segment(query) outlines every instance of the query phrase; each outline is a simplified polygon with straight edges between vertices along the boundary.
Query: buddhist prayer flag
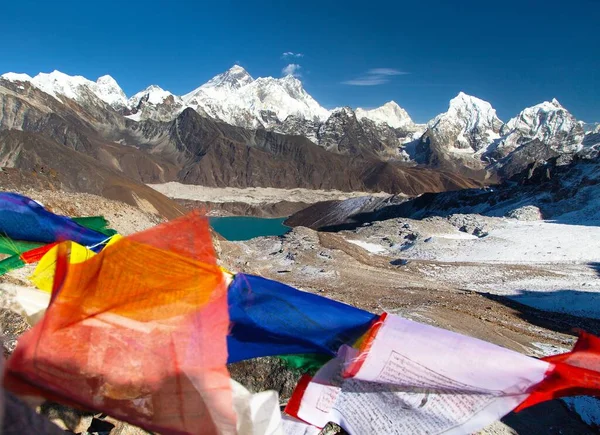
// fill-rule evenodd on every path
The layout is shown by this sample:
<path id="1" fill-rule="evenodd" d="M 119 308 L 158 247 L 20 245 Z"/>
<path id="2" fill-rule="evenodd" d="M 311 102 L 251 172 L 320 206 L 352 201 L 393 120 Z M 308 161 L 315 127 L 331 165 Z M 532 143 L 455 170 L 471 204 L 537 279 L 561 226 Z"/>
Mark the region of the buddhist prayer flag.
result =
<path id="1" fill-rule="evenodd" d="M 37 248 L 43 245 L 43 243 L 31 242 L 15 240 L 11 239 L 7 237 L 0 236 L 0 254 L 4 254 L 11 255 L 20 254 L 27 251 Z"/>
<path id="2" fill-rule="evenodd" d="M 363 310 L 307 292 L 303 292 L 281 283 L 255 276 L 238 273 L 229 287 L 228 299 L 231 329 L 228 339 L 229 363 L 262 356 L 313 353 L 334 356 L 341 345 L 354 342 L 366 331 L 377 316 Z"/>
<path id="3" fill-rule="evenodd" d="M 46 253 L 39 259 L 35 270 L 29 278 L 34 285 L 41 290 L 48 292 L 52 291 L 56 269 L 59 248 L 56 244 L 49 245 Z M 69 250 L 68 260 L 70 264 L 77 264 L 88 260 L 97 254 L 93 251 L 75 242 L 62 242 L 68 244 Z M 116 234 L 107 242 L 105 246 L 111 246 L 123 237 Z"/>
<path id="4" fill-rule="evenodd" d="M 546 389 L 547 381 L 554 379 L 555 365 L 479 340 L 431 326 L 384 314 L 381 319 L 372 329 L 360 348 L 343 347 L 337 357 L 318 371 L 314 378 L 303 377 L 287 407 L 286 412 L 317 427 L 322 427 L 331 420 L 352 434 L 375 433 L 402 434 L 462 434 L 474 432 L 499 419 L 532 396 L 533 402 L 569 394 L 546 394 L 548 390 L 567 392 L 569 386 L 586 387 L 586 394 L 600 394 L 599 372 L 589 371 L 588 377 L 567 374 L 560 379 L 561 389 L 553 385 Z M 578 354 L 586 361 L 595 361 L 594 366 L 598 368 L 598 352 Z M 570 391 L 578 395 L 584 390 Z"/>
<path id="5" fill-rule="evenodd" d="M 216 265 L 207 220 L 194 214 L 127 238 L 124 238 L 83 263 L 69 263 L 67 243 L 59 245 L 52 299 L 43 320 L 20 338 L 18 348 L 7 363 L 7 386 L 19 394 L 35 393 L 104 412 L 144 428 L 164 433 L 202 433 L 235 432 L 236 422 L 229 376 L 225 365 L 227 358 L 226 340 L 229 324 L 226 293 L 223 274 Z"/>
<path id="6" fill-rule="evenodd" d="M 86 246 L 93 246 L 99 244 L 108 237 L 104 234 L 81 226 L 68 217 L 60 216 L 50 212 L 38 203 L 24 196 L 13 193 L 0 192 L 0 235 L 16 240 L 44 243 L 51 243 L 59 241 L 71 240 Z"/>

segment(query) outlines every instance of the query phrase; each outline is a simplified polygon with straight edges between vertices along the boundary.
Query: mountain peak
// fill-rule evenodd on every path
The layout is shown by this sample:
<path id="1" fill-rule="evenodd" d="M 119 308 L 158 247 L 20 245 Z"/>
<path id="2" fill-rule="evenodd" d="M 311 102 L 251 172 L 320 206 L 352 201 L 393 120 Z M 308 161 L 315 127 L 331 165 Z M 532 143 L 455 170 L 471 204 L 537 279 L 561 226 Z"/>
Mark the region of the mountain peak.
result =
<path id="1" fill-rule="evenodd" d="M 439 115 L 428 123 L 428 128 L 431 134 L 435 137 L 437 142 L 442 143 L 449 150 L 459 149 L 474 152 L 484 152 L 499 136 L 499 132 L 503 125 L 502 121 L 497 117 L 495 109 L 488 102 L 467 94 L 462 91 L 450 101 L 448 111 Z"/>
<path id="2" fill-rule="evenodd" d="M 104 75 L 100 77 L 96 80 L 96 84 L 103 85 L 118 86 L 118 84 L 114 78 L 112 76 L 108 75 Z"/>
<path id="3" fill-rule="evenodd" d="M 295 76 L 291 74 L 289 74 L 280 79 L 286 82 L 290 82 L 296 84 L 301 84 L 301 81 Z"/>
<path id="4" fill-rule="evenodd" d="M 353 117 L 355 114 L 354 110 L 350 107 L 348 106 L 344 106 L 335 108 L 331 111 L 331 115 L 343 115 L 351 117 Z"/>
<path id="5" fill-rule="evenodd" d="M 238 89 L 254 81 L 252 77 L 244 68 L 238 65 L 234 65 L 229 70 L 214 77 L 205 84 L 200 87 L 203 88 L 221 88 Z"/>
<path id="6" fill-rule="evenodd" d="M 50 73 L 40 73 L 31 79 L 31 83 L 36 87 L 46 93 L 61 101 L 61 97 L 65 97 L 77 101 L 85 101 L 90 95 L 94 95 L 98 98 L 114 108 L 124 107 L 127 100 L 123 91 L 114 79 L 110 76 L 106 75 L 101 77 L 95 82 L 89 80 L 82 76 L 71 76 L 60 71 L 55 70 Z"/>
<path id="7" fill-rule="evenodd" d="M 145 89 L 137 93 L 131 97 L 128 101 L 128 106 L 133 107 L 139 105 L 140 101 L 143 100 L 148 103 L 154 105 L 162 104 L 166 98 L 172 95 L 174 99 L 179 97 L 175 97 L 171 92 L 165 90 L 157 85 L 150 85 Z"/>
<path id="8" fill-rule="evenodd" d="M 235 64 L 227 71 L 234 73 L 248 74 L 246 70 L 241 66 L 237 64 Z"/>
<path id="9" fill-rule="evenodd" d="M 366 118 L 380 124 L 384 123 L 393 128 L 403 128 L 412 127 L 415 125 L 407 112 L 394 101 L 389 101 L 382 106 L 371 110 L 367 110 L 360 108 L 356 108 L 356 114 L 359 119 Z"/>
<path id="10" fill-rule="evenodd" d="M 492 107 L 490 103 L 486 101 L 476 97 L 467 94 L 461 91 L 457 96 L 450 100 L 450 104 L 449 107 L 469 106 L 488 109 Z"/>
<path id="11" fill-rule="evenodd" d="M 151 84 L 153 85 L 149 85 L 145 90 L 141 92 L 150 92 L 155 91 L 160 92 L 165 90 L 161 87 L 157 85 Z"/>
<path id="12" fill-rule="evenodd" d="M 394 109 L 398 108 L 401 109 L 401 107 L 393 100 L 391 100 L 387 102 L 381 107 L 384 107 Z"/>
<path id="13" fill-rule="evenodd" d="M 512 151 L 525 141 L 530 141 L 537 139 L 543 143 L 549 145 L 554 150 L 562 153 L 576 151 L 582 143 L 585 133 L 583 125 L 554 98 L 550 101 L 545 101 L 534 106 L 525 108 L 515 117 L 510 120 L 503 128 L 502 133 L 505 137 L 498 151 L 506 154 Z"/>
<path id="14" fill-rule="evenodd" d="M 95 88 L 92 85 L 92 91 L 102 100 L 114 108 L 118 108 L 125 107 L 127 103 L 127 98 L 124 92 L 113 77 L 109 75 L 104 75 L 97 79 Z"/>
<path id="15" fill-rule="evenodd" d="M 0 75 L 0 78 L 13 82 L 31 82 L 32 78 L 32 77 L 27 74 L 23 73 L 17 73 L 10 72 Z"/>

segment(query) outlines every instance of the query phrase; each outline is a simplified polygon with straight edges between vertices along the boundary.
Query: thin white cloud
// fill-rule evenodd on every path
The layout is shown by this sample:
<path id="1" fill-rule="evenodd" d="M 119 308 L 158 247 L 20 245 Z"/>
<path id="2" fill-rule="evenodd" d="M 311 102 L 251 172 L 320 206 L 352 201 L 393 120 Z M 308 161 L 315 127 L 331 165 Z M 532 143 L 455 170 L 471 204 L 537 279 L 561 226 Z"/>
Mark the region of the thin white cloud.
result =
<path id="1" fill-rule="evenodd" d="M 299 71 L 300 71 L 301 67 L 299 64 L 292 64 L 288 64 L 288 65 L 282 69 L 282 73 L 284 76 L 291 75 L 295 77 L 300 77 L 301 75 Z"/>
<path id="2" fill-rule="evenodd" d="M 372 86 L 384 84 L 390 81 L 391 77 L 401 75 L 405 75 L 410 73 L 390 68 L 375 68 L 369 70 L 363 75 L 354 79 L 342 82 L 342 84 L 357 86 Z"/>
<path id="3" fill-rule="evenodd" d="M 373 69 L 369 69 L 368 74 L 381 75 L 389 76 L 402 75 L 408 74 L 407 72 L 401 71 L 395 69 L 387 68 L 377 68 Z"/>
<path id="4" fill-rule="evenodd" d="M 292 58 L 300 58 L 304 57 L 304 54 L 302 53 L 295 53 L 290 51 L 282 53 L 282 57 L 283 59 Z"/>

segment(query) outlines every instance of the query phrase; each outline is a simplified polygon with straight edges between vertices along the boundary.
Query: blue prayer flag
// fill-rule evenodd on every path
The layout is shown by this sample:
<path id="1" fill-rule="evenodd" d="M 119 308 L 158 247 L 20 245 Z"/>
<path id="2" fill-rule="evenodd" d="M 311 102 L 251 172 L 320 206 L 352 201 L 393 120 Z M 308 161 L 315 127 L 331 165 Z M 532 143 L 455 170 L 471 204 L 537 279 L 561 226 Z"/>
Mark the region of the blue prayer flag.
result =
<path id="1" fill-rule="evenodd" d="M 47 210 L 38 203 L 24 196 L 14 193 L 0 192 L 0 235 L 16 240 L 46 243 L 69 240 L 73 241 L 85 246 L 91 246 L 96 245 L 105 240 L 107 236 L 99 232 L 81 226 L 68 217 L 54 214 Z"/>
<path id="2" fill-rule="evenodd" d="M 232 325 L 228 340 L 229 363 L 264 356 L 309 353 L 335 355 L 342 344 L 351 344 L 367 331 L 372 323 L 378 316 L 358 308 L 307 292 L 300 291 L 284 284 L 255 276 L 237 273 L 228 291 L 228 298 L 230 321 Z"/>

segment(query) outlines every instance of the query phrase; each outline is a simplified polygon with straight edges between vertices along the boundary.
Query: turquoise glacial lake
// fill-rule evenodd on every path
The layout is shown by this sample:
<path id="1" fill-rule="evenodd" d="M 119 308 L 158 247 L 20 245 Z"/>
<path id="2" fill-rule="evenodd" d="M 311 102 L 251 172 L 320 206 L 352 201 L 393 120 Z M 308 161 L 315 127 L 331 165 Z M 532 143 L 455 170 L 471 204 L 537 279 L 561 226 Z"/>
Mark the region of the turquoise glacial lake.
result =
<path id="1" fill-rule="evenodd" d="M 282 224 L 286 218 L 266 218 L 235 216 L 229 217 L 210 217 L 210 223 L 214 230 L 220 234 L 226 239 L 232 241 L 239 241 L 248 240 L 252 238 L 263 236 L 278 236 L 286 234 L 292 229 Z"/>

